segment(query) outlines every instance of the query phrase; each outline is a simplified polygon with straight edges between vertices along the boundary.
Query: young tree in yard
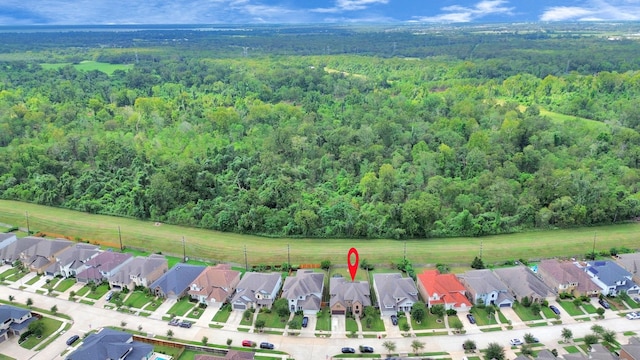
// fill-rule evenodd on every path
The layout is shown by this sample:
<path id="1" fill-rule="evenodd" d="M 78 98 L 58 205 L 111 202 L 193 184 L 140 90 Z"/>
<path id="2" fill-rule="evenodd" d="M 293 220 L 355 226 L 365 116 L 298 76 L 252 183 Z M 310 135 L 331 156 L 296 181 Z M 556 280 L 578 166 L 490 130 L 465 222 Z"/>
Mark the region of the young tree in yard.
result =
<path id="1" fill-rule="evenodd" d="M 431 313 L 439 318 L 441 318 L 445 315 L 446 311 L 444 305 L 439 304 L 437 305 L 433 305 L 430 310 Z"/>
<path id="2" fill-rule="evenodd" d="M 50 310 L 54 315 L 57 314 L 58 310 L 58 309 L 57 305 L 53 305 Z"/>
<path id="3" fill-rule="evenodd" d="M 233 341 L 231 338 L 228 338 L 226 342 L 227 346 L 230 347 Z"/>
<path id="4" fill-rule="evenodd" d="M 470 339 L 467 339 L 463 344 L 463 349 L 467 351 L 475 351 L 477 347 L 475 341 Z"/>
<path id="5" fill-rule="evenodd" d="M 584 336 L 584 340 L 585 344 L 589 345 L 589 346 L 597 343 L 598 341 L 598 335 L 594 333 L 593 334 L 589 334 Z"/>
<path id="6" fill-rule="evenodd" d="M 530 344 L 525 344 L 523 345 L 522 345 L 520 350 L 523 355 L 533 355 L 533 350 Z"/>
<path id="7" fill-rule="evenodd" d="M 582 300 L 579 298 L 575 298 L 573 301 L 574 306 L 577 308 L 579 308 L 582 304 Z"/>
<path id="8" fill-rule="evenodd" d="M 570 328 L 563 328 L 561 334 L 561 336 L 566 344 L 568 342 L 573 338 L 573 334 Z"/>
<path id="9" fill-rule="evenodd" d="M 243 316 L 245 320 L 249 320 L 253 314 L 251 311 L 251 310 L 248 309 L 243 312 Z"/>
<path id="10" fill-rule="evenodd" d="M 523 337 L 525 342 L 528 344 L 534 343 L 535 341 L 535 337 L 530 333 L 525 333 Z"/>
<path id="11" fill-rule="evenodd" d="M 261 319 L 257 319 L 255 323 L 255 328 L 261 332 L 264 328 L 266 324 L 265 320 Z"/>
<path id="12" fill-rule="evenodd" d="M 532 313 L 534 316 L 538 316 L 541 310 L 541 307 L 539 303 L 537 302 L 535 302 L 531 304 L 530 309 Z"/>
<path id="13" fill-rule="evenodd" d="M 171 329 L 169 329 L 166 334 L 169 339 L 171 339 L 173 337 L 174 333 Z"/>
<path id="14" fill-rule="evenodd" d="M 459 318 L 454 316 L 455 317 L 449 317 L 449 326 L 454 329 L 455 329 L 457 333 L 460 333 L 464 328 L 463 324 L 462 323 Z"/>
<path id="15" fill-rule="evenodd" d="M 321 263 L 321 268 L 326 271 L 328 271 L 331 267 L 332 264 L 330 260 L 323 260 Z"/>
<path id="16" fill-rule="evenodd" d="M 26 301 L 26 305 L 29 307 L 31 307 L 33 304 L 33 300 L 30 298 L 29 297 Z"/>
<path id="17" fill-rule="evenodd" d="M 500 344 L 493 342 L 488 344 L 488 346 L 485 350 L 485 358 L 488 359 L 504 360 L 505 358 L 505 353 L 503 348 Z"/>
<path id="18" fill-rule="evenodd" d="M 382 346 L 387 350 L 387 352 L 389 355 L 396 350 L 396 343 L 392 341 L 386 340 L 388 341 L 383 342 Z"/>
<path id="19" fill-rule="evenodd" d="M 126 328 L 127 322 L 123 320 L 124 321 L 121 321 L 120 325 L 123 329 L 125 326 Z"/>
<path id="20" fill-rule="evenodd" d="M 604 330 L 600 335 L 602 338 L 602 340 L 610 344 L 615 343 L 616 339 L 616 334 L 614 330 Z"/>
<path id="21" fill-rule="evenodd" d="M 301 327 L 301 321 L 297 319 L 294 318 L 294 319 L 288 322 L 288 325 L 290 329 L 300 329 Z"/>
<path id="22" fill-rule="evenodd" d="M 408 332 L 410 330 L 410 326 L 408 322 L 407 320 L 407 322 L 403 322 L 403 324 L 401 326 L 401 330 L 405 332 Z"/>
<path id="23" fill-rule="evenodd" d="M 9 302 L 13 302 L 15 299 L 16 298 L 12 295 L 9 295 L 8 300 L 9 298 Z"/>
<path id="24" fill-rule="evenodd" d="M 417 355 L 420 350 L 421 350 L 425 347 L 425 343 L 422 342 L 418 340 L 413 340 L 411 344 L 412 349 L 415 354 Z"/>
<path id="25" fill-rule="evenodd" d="M 484 263 L 483 263 L 482 259 L 476 256 L 473 260 L 471 264 L 471 267 L 475 269 L 484 269 L 485 267 Z"/>
<path id="26" fill-rule="evenodd" d="M 412 319 L 418 323 L 421 323 L 424 319 L 426 315 L 426 309 L 425 304 L 421 302 L 416 302 L 418 303 L 414 303 L 412 307 L 411 314 Z"/>
<path id="27" fill-rule="evenodd" d="M 496 311 L 495 307 L 491 306 L 487 306 L 485 310 L 486 310 L 488 318 L 491 319 L 493 319 Z"/>
<path id="28" fill-rule="evenodd" d="M 203 336 L 201 340 L 201 342 L 203 346 L 207 346 L 208 341 L 208 337 L 204 336 Z"/>
<path id="29" fill-rule="evenodd" d="M 41 336 L 44 331 L 44 323 L 40 320 L 36 320 L 29 324 L 28 329 L 30 331 L 37 337 Z"/>
<path id="30" fill-rule="evenodd" d="M 280 318 L 285 318 L 289 317 L 290 313 L 289 305 L 288 304 L 288 300 L 284 298 L 278 298 L 273 304 L 273 308 L 276 312 Z"/>
<path id="31" fill-rule="evenodd" d="M 596 312 L 601 319 L 604 316 L 605 310 L 604 308 L 600 307 L 599 306 L 596 310 Z"/>
<path id="32" fill-rule="evenodd" d="M 598 335 L 600 335 L 606 330 L 600 325 L 596 324 L 592 326 L 590 328 L 593 332 L 594 333 Z"/>

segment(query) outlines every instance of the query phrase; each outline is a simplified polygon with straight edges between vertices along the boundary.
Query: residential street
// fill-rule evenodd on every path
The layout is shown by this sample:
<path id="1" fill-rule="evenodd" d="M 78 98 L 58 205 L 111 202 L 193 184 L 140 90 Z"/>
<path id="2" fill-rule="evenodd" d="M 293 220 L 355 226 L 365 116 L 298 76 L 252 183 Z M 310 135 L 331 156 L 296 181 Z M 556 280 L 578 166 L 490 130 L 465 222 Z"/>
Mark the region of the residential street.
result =
<path id="1" fill-rule="evenodd" d="M 481 349 L 491 342 L 497 342 L 503 344 L 508 348 L 508 340 L 517 337 L 522 338 L 525 333 L 531 333 L 551 348 L 560 340 L 561 329 L 565 327 L 570 328 L 576 338 L 581 337 L 590 332 L 590 328 L 595 322 L 576 322 L 544 327 L 531 327 L 515 326 L 514 330 L 498 332 L 481 332 L 477 326 L 467 328 L 467 333 L 463 335 L 431 336 L 418 338 L 412 337 L 353 339 L 344 337 L 344 332 L 337 337 L 324 338 L 265 334 L 238 332 L 230 327 L 215 329 L 195 325 L 190 329 L 171 327 L 164 321 L 147 317 L 142 317 L 101 308 L 97 304 L 93 306 L 67 300 L 63 298 L 44 295 L 2 286 L 2 298 L 14 295 L 16 303 L 24 304 L 28 297 L 32 299 L 35 307 L 48 309 L 55 305 L 63 312 L 71 316 L 74 320 L 72 328 L 41 352 L 28 351 L 20 347 L 15 339 L 0 345 L 1 352 L 17 359 L 50 360 L 64 358 L 59 355 L 66 349 L 65 341 L 70 335 L 77 334 L 81 336 L 86 332 L 104 326 L 119 326 L 122 321 L 127 323 L 126 327 L 137 330 L 139 326 L 151 336 L 155 334 L 165 335 L 168 329 L 173 329 L 176 338 L 197 341 L 204 336 L 208 337 L 210 343 L 225 344 L 227 339 L 232 339 L 235 346 L 239 346 L 243 339 L 249 339 L 258 342 L 267 341 L 275 344 L 277 350 L 286 351 L 296 360 L 324 360 L 333 355 L 338 354 L 343 346 L 357 347 L 362 344 L 373 346 L 377 353 L 384 353 L 383 342 L 391 339 L 396 343 L 398 353 L 409 353 L 411 349 L 410 343 L 417 338 L 426 344 L 423 352 L 449 352 L 452 359 L 462 359 L 461 344 L 467 339 L 473 339 Z M 621 333 L 625 331 L 640 332 L 640 321 L 632 321 L 619 316 L 615 312 L 607 311 L 607 318 L 597 322 L 604 327 L 618 331 L 618 340 L 624 344 L 626 340 Z M 516 357 L 509 348 L 506 356 L 512 359 Z M 562 353 L 560 344 L 557 349 Z"/>

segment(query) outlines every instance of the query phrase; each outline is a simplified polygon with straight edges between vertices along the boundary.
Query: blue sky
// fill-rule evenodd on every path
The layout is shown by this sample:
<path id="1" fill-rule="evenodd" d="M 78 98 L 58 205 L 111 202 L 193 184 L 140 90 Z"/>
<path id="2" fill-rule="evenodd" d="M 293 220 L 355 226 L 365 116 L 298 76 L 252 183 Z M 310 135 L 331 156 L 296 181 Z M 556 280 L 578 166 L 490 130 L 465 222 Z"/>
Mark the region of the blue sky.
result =
<path id="1" fill-rule="evenodd" d="M 0 25 L 22 25 L 43 24 L 66 25 L 103 24 L 201 24 L 286 23 L 414 22 L 435 23 L 554 21 L 577 21 L 640 20 L 640 0 L 396 0 L 1 0 L 0 5 Z"/>

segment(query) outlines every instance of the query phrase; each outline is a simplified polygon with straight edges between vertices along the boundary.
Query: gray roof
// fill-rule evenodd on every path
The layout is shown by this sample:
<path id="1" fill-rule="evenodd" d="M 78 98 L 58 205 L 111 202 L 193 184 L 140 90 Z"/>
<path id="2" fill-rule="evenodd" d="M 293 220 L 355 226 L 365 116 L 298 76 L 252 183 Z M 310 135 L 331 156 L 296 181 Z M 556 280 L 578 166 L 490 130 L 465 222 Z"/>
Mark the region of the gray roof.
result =
<path id="1" fill-rule="evenodd" d="M 70 241 L 62 239 L 48 239 L 30 236 L 29 237 L 21 238 L 16 241 L 11 243 L 0 250 L 0 257 L 6 261 L 11 262 L 21 258 L 28 264 L 37 266 L 39 264 L 35 264 L 39 257 L 49 258 L 64 249 L 74 244 Z"/>
<path id="2" fill-rule="evenodd" d="M 347 308 L 346 302 L 350 302 L 352 303 L 357 301 L 361 302 L 364 306 L 371 306 L 370 290 L 369 283 L 365 281 L 353 282 L 348 281 L 343 277 L 332 277 L 330 280 L 330 307 L 337 303 L 340 303 Z"/>
<path id="3" fill-rule="evenodd" d="M 374 282 L 378 297 L 378 301 L 380 309 L 394 307 L 399 303 L 408 300 L 414 303 L 418 301 L 418 292 L 415 284 L 412 278 L 403 278 L 400 273 L 390 273 L 386 274 L 383 273 L 379 274 L 374 274 Z"/>
<path id="4" fill-rule="evenodd" d="M 57 260 L 54 264 L 47 268 L 47 270 L 52 272 L 62 266 L 68 266 L 72 269 L 77 269 L 90 259 L 100 252 L 99 247 L 95 245 L 82 243 L 78 243 L 66 249 L 56 256 Z"/>
<path id="5" fill-rule="evenodd" d="M 634 275 L 640 275 L 640 253 L 636 252 L 636 253 L 623 254 L 619 254 L 618 257 L 617 262 L 623 267 L 627 270 Z"/>
<path id="6" fill-rule="evenodd" d="M 589 354 L 589 358 L 591 359 L 598 360 L 613 360 L 617 359 L 612 353 L 601 344 L 592 344 L 591 347 Z"/>
<path id="7" fill-rule="evenodd" d="M 179 295 L 186 291 L 194 280 L 206 267 L 181 263 L 170 269 L 158 279 L 149 286 L 152 289 L 160 288 L 165 295 L 174 294 Z"/>
<path id="8" fill-rule="evenodd" d="M 5 322 L 5 321 L 10 319 L 15 320 L 19 319 L 30 313 L 30 311 L 26 309 L 21 308 L 9 305 L 0 305 L 0 324 Z"/>
<path id="9" fill-rule="evenodd" d="M 236 288 L 236 293 L 232 299 L 232 303 L 242 302 L 243 303 L 248 303 L 255 302 L 261 304 L 271 304 L 275 299 L 264 299 L 258 300 L 255 296 L 256 293 L 270 294 L 277 291 L 276 287 L 278 287 L 281 283 L 281 273 L 269 273 L 247 272 L 241 279 Z"/>
<path id="10" fill-rule="evenodd" d="M 517 297 L 520 297 L 536 295 L 543 299 L 552 295 L 552 290 L 527 267 L 523 266 L 518 266 L 514 267 L 495 269 L 496 274 L 510 289 Z"/>
<path id="11" fill-rule="evenodd" d="M 631 273 L 612 261 L 593 261 L 588 263 L 587 270 L 601 281 L 608 286 L 616 286 L 617 281 L 626 281 L 627 284 L 632 283 L 631 286 L 625 286 L 628 288 L 636 284 L 631 281 L 632 275 Z"/>
<path id="12" fill-rule="evenodd" d="M 296 299 L 302 296 L 308 296 L 317 293 L 322 294 L 324 282 L 324 273 L 316 272 L 309 270 L 303 270 L 301 269 L 296 272 L 296 276 L 290 276 L 286 278 L 283 287 L 282 298 L 291 299 Z"/>
<path id="13" fill-rule="evenodd" d="M 556 356 L 550 351 L 546 349 L 542 349 L 538 354 L 536 358 L 536 360 L 551 360 L 556 359 Z"/>
<path id="14" fill-rule="evenodd" d="M 628 344 L 624 345 L 621 346 L 621 350 L 623 350 L 628 354 L 634 359 L 636 360 L 640 360 L 640 339 L 636 337 L 632 337 L 628 339 Z"/>
<path id="15" fill-rule="evenodd" d="M 487 294 L 494 291 L 501 292 L 508 292 L 508 286 L 501 280 L 498 277 L 494 272 L 488 269 L 482 269 L 480 270 L 470 270 L 458 276 L 467 286 L 471 290 L 477 294 Z"/>
<path id="16" fill-rule="evenodd" d="M 66 360 L 90 360 L 127 359 L 138 360 L 144 358 L 153 351 L 153 346 L 149 344 L 133 341 L 131 334 L 106 328 L 102 328 L 99 332 L 89 335 L 78 349 L 66 357 Z"/>
<path id="17" fill-rule="evenodd" d="M 163 255 L 153 254 L 147 257 L 136 257 L 121 267 L 109 280 L 112 281 L 116 281 L 123 284 L 127 284 L 131 282 L 130 276 L 133 275 L 141 278 L 145 278 L 159 267 L 167 267 L 167 260 Z"/>
<path id="18" fill-rule="evenodd" d="M 100 271 L 104 272 L 108 272 L 114 269 L 122 264 L 126 261 L 130 260 L 133 256 L 131 254 L 115 252 L 111 251 L 104 251 L 95 257 L 86 262 L 85 265 L 92 267 L 97 267 Z"/>
<path id="19" fill-rule="evenodd" d="M 16 235 L 12 233 L 0 233 L 0 249 L 1 249 L 7 246 L 12 242 L 16 241 L 17 239 Z"/>

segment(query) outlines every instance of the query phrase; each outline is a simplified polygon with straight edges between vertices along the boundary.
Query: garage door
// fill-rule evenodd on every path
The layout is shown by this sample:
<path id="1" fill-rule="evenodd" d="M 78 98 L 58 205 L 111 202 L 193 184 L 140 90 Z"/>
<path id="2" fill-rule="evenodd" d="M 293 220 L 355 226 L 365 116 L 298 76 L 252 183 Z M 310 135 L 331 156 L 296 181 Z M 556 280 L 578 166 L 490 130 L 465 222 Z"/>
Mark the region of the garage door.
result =
<path id="1" fill-rule="evenodd" d="M 503 303 L 498 306 L 502 308 L 503 307 L 507 308 L 505 307 L 511 307 L 511 304 L 507 303 Z"/>
<path id="2" fill-rule="evenodd" d="M 332 313 L 332 315 L 345 315 L 345 310 L 333 310 Z"/>

